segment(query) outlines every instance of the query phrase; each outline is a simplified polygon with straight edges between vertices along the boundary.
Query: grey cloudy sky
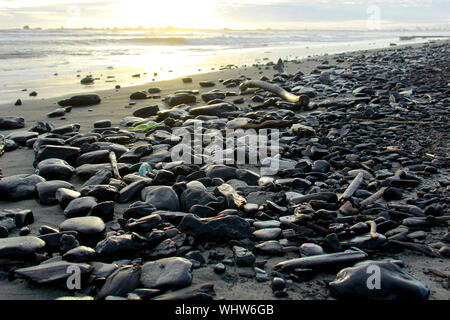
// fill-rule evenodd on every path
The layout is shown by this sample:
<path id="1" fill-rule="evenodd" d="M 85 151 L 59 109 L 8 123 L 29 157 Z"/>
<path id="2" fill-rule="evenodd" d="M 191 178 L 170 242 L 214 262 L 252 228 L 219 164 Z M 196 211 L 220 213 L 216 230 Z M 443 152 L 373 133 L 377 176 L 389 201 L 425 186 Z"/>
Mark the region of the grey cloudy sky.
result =
<path id="1" fill-rule="evenodd" d="M 0 0 L 0 28 L 14 28 L 29 25 L 33 27 L 116 27 L 136 26 L 153 27 L 164 27 L 169 25 L 181 27 L 221 28 L 225 27 L 238 28 L 359 28 L 367 26 L 368 21 L 375 20 L 383 28 L 446 25 L 450 24 L 450 0 L 334 0 L 294 0 L 193 0 L 189 1 L 183 0 L 144 1 L 134 0 L 101 0 L 97 1 L 81 0 Z"/>

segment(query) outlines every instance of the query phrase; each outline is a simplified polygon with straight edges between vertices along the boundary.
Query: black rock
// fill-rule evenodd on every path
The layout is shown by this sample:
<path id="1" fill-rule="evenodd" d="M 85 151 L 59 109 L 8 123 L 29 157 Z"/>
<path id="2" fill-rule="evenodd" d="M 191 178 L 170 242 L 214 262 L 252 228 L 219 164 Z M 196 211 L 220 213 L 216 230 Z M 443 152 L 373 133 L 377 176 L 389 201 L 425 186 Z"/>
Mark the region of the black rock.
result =
<path id="1" fill-rule="evenodd" d="M 349 298 L 385 300 L 404 299 L 426 299 L 430 292 L 426 285 L 417 279 L 401 270 L 401 268 L 394 263 L 387 261 L 367 261 L 358 263 L 353 267 L 341 270 L 337 275 L 335 280 L 329 284 L 331 290 L 333 294 L 340 298 Z M 375 277 L 379 275 L 379 282 Z"/>
<path id="2" fill-rule="evenodd" d="M 48 113 L 47 116 L 48 117 L 50 118 L 61 117 L 65 115 L 66 111 L 64 108 L 58 108 L 53 111 Z"/>
<path id="3" fill-rule="evenodd" d="M 108 170 L 103 169 L 99 170 L 84 183 L 81 188 L 92 185 L 101 185 L 107 183 L 111 179 L 112 175 L 112 174 L 111 170 Z"/>
<path id="4" fill-rule="evenodd" d="M 233 247 L 234 260 L 237 266 L 244 267 L 252 267 L 256 259 L 253 253 L 250 251 L 242 247 L 236 246 Z"/>
<path id="5" fill-rule="evenodd" d="M 65 161 L 60 159 L 50 158 L 39 162 L 36 168 L 36 173 L 41 176 L 48 180 L 61 179 L 67 179 L 71 177 L 75 169 L 71 166 Z"/>
<path id="6" fill-rule="evenodd" d="M 56 197 L 56 191 L 60 188 L 75 189 L 73 185 L 65 181 L 59 180 L 53 180 L 51 181 L 47 181 L 36 184 L 36 190 L 38 194 L 39 200 L 40 203 L 46 205 L 50 205 L 59 203 Z"/>
<path id="7" fill-rule="evenodd" d="M 178 211 L 179 209 L 179 201 L 178 196 L 174 190 L 170 187 L 166 186 L 151 186 L 144 188 L 141 192 L 141 199 L 146 202 L 152 205 L 159 210 L 163 210 L 165 209 L 169 210 Z"/>
<path id="8" fill-rule="evenodd" d="M 25 146 L 26 142 L 31 139 L 36 138 L 38 135 L 38 133 L 30 131 L 16 131 L 7 135 L 5 138 L 6 139 L 12 140 L 21 146 Z"/>
<path id="9" fill-rule="evenodd" d="M 158 111 L 160 111 L 159 106 L 157 105 L 151 105 L 153 106 L 149 106 L 138 109 L 133 112 L 133 116 L 137 117 L 146 118 L 157 115 Z"/>
<path id="10" fill-rule="evenodd" d="M 73 200 L 78 198 L 82 195 L 79 192 L 71 189 L 63 188 L 59 188 L 56 192 L 55 196 L 59 204 L 62 208 L 66 208 L 69 203 Z"/>
<path id="11" fill-rule="evenodd" d="M 131 183 L 122 189 L 120 191 L 118 200 L 120 203 L 124 203 L 128 202 L 137 194 L 144 188 L 152 184 L 153 180 L 149 178 L 143 178 L 138 180 Z"/>
<path id="12" fill-rule="evenodd" d="M 37 283 L 41 283 L 62 282 L 68 278 L 69 276 L 73 275 L 73 272 L 67 272 L 73 270 L 78 270 L 82 276 L 89 273 L 91 269 L 90 264 L 65 262 L 67 261 L 59 261 L 55 262 L 51 262 L 42 264 L 35 266 L 24 268 L 16 269 L 15 273 L 19 275 L 29 279 Z"/>
<path id="13" fill-rule="evenodd" d="M 186 215 L 181 221 L 177 228 L 181 231 L 197 238 L 206 239 L 211 239 L 217 241 L 225 241 L 233 239 L 242 239 L 250 237 L 251 231 L 250 223 L 238 216 L 221 216 L 210 218 L 206 218 L 200 219 L 192 215 Z"/>
<path id="14" fill-rule="evenodd" d="M 47 145 L 40 148 L 36 155 L 36 162 L 38 163 L 42 161 L 47 159 L 54 158 L 64 160 L 70 164 L 74 164 L 80 153 L 80 149 L 76 147 L 58 146 L 51 145 Z"/>
<path id="15" fill-rule="evenodd" d="M 23 128 L 25 125 L 24 118 L 20 117 L 15 117 L 10 116 L 6 117 L 0 117 L 0 130 L 4 130 L 15 129 Z"/>
<path id="16" fill-rule="evenodd" d="M 140 218 L 139 219 L 127 224 L 127 229 L 131 231 L 134 231 L 138 233 L 144 233 L 150 231 L 160 223 L 162 219 L 160 218 L 162 217 L 157 214 L 151 214 L 151 215 Z"/>
<path id="17" fill-rule="evenodd" d="M 34 258 L 34 253 L 44 248 L 45 242 L 37 237 L 31 236 L 26 236 L 22 237 L 12 237 L 8 238 L 0 239 L 0 259 L 15 259 Z"/>
<path id="18" fill-rule="evenodd" d="M 130 95 L 130 99 L 135 100 L 140 100 L 147 99 L 148 97 L 146 92 L 144 91 L 137 91 L 139 92 L 135 92 Z"/>
<path id="19" fill-rule="evenodd" d="M 168 105 L 173 107 L 182 104 L 191 104 L 196 102 L 196 96 L 192 94 L 188 93 L 179 93 L 181 94 L 177 94 L 170 96 L 169 96 L 167 101 Z"/>
<path id="20" fill-rule="evenodd" d="M 195 188 L 187 188 L 187 189 L 183 191 L 180 197 L 181 207 L 187 211 L 188 211 L 195 205 L 205 205 L 213 201 L 217 201 L 217 198 L 212 195 L 205 190 L 207 189 Z"/>
<path id="21" fill-rule="evenodd" d="M 85 106 L 90 106 L 98 104 L 101 102 L 101 98 L 98 95 L 94 94 L 90 94 L 86 95 L 82 95 L 74 96 L 69 99 L 58 101 L 59 106 L 70 106 L 74 107 Z"/>
<path id="22" fill-rule="evenodd" d="M 109 185 L 91 185 L 83 187 L 80 191 L 81 195 L 84 197 L 92 197 L 96 198 L 99 202 L 108 201 L 114 201 L 118 198 L 119 194 L 119 192 L 116 187 Z"/>
<path id="23" fill-rule="evenodd" d="M 94 216 L 99 217 L 104 221 L 106 222 L 108 221 L 112 221 L 114 217 L 114 202 L 112 201 L 105 201 L 100 203 L 99 203 L 93 207 L 92 208 L 89 214 L 90 216 Z"/>
<path id="24" fill-rule="evenodd" d="M 78 217 L 83 217 L 88 215 L 91 211 L 94 206 L 98 204 L 96 198 L 92 197 L 80 197 L 71 201 L 67 206 L 64 211 L 64 215 L 69 218 Z"/>
<path id="25" fill-rule="evenodd" d="M 98 151 L 93 151 L 85 153 L 79 156 L 77 160 L 77 166 L 79 166 L 85 164 L 98 164 L 105 163 L 109 162 L 109 153 L 111 153 L 107 150 L 96 150 Z"/>
<path id="26" fill-rule="evenodd" d="M 139 219 L 139 218 L 147 216 L 151 214 L 155 211 L 157 210 L 154 206 L 148 203 L 139 201 L 137 201 L 132 204 L 124 211 L 123 216 L 124 219 L 128 219 L 132 218 Z"/>
<path id="27" fill-rule="evenodd" d="M 66 252 L 62 257 L 64 260 L 72 262 L 90 262 L 94 260 L 96 255 L 96 254 L 95 250 L 89 247 L 83 246 L 79 246 L 77 247 L 72 249 Z"/>
<path id="28" fill-rule="evenodd" d="M 105 229 L 105 225 L 102 219 L 97 217 L 93 217 L 89 216 L 90 217 L 79 217 L 71 218 L 66 220 L 60 224 L 60 231 L 75 231 L 79 233 L 77 234 L 84 235 L 97 235 L 103 233 Z"/>
<path id="29" fill-rule="evenodd" d="M 192 281 L 192 273 L 191 275 L 192 264 L 189 260 L 177 257 L 171 257 L 145 263 L 143 266 L 140 280 L 143 285 L 147 288 L 166 289 L 181 288 L 189 286 Z"/>
<path id="30" fill-rule="evenodd" d="M 254 251 L 255 253 L 263 255 L 274 256 L 281 256 L 284 254 L 282 245 L 277 241 L 273 240 L 269 241 L 266 241 L 259 244 L 255 246 Z"/>
<path id="31" fill-rule="evenodd" d="M 93 125 L 94 125 L 94 128 L 106 128 L 111 127 L 111 120 L 105 119 L 106 120 L 101 120 L 95 121 Z"/>
<path id="32" fill-rule="evenodd" d="M 98 299 L 103 299 L 109 296 L 125 296 L 129 293 L 138 288 L 140 285 L 141 267 L 137 266 L 127 265 L 119 268 L 109 275 L 100 291 L 97 296 Z"/>

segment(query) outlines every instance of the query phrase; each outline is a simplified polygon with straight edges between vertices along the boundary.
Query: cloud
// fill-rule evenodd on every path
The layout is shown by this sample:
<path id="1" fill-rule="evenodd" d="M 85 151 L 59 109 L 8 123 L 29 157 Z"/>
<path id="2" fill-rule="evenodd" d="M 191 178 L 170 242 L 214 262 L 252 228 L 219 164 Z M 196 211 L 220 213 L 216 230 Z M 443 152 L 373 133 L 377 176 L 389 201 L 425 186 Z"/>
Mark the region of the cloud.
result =
<path id="1" fill-rule="evenodd" d="M 441 24 L 450 22 L 450 1 L 446 0 L 322 0 L 315 1 L 311 0 L 209 0 L 208 5 L 214 7 L 214 16 L 205 15 L 204 19 L 211 19 L 220 20 L 224 26 L 262 27 L 281 28 L 288 26 L 297 27 L 327 23 L 331 25 L 355 25 L 355 21 L 365 22 L 368 18 L 367 7 L 372 6 L 378 6 L 382 21 L 387 24 L 419 24 L 432 23 Z M 67 26 L 68 21 L 74 22 L 73 15 L 79 12 L 80 16 L 78 23 L 84 26 L 114 26 L 123 22 L 123 12 L 117 9 L 126 6 L 136 7 L 137 16 L 144 21 L 138 23 L 145 24 L 152 20 L 152 16 L 158 15 L 158 3 L 154 2 L 133 0 L 132 4 L 125 0 L 39 0 L 0 0 L 0 28 L 11 27 L 19 27 L 25 24 L 40 26 Z M 204 4 L 206 0 L 190 0 L 189 5 L 200 10 Z M 143 6 L 147 8 L 154 6 L 156 10 L 149 12 L 148 17 L 139 9 Z M 168 3 L 172 0 L 158 0 Z M 167 23 L 177 25 L 171 20 Z"/>

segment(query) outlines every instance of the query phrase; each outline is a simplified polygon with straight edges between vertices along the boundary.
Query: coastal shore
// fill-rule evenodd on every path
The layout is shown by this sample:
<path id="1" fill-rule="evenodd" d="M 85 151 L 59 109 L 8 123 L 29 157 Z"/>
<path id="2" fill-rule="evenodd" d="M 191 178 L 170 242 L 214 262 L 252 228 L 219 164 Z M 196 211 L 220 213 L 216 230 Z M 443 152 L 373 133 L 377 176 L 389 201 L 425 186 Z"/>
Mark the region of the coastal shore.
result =
<path id="1" fill-rule="evenodd" d="M 206 105 L 201 100 L 201 95 L 217 88 L 219 92 L 234 92 L 223 99 L 229 103 L 242 97 L 241 103 L 236 105 L 236 114 L 225 117 L 227 121 L 259 112 L 253 120 L 260 122 L 259 116 L 272 113 L 267 119 L 285 120 L 291 118 L 315 129 L 318 139 L 309 142 L 300 136 L 297 150 L 291 149 L 282 157 L 294 161 L 307 157 L 315 161 L 334 158 L 328 155 L 337 151 L 337 162 L 314 178 L 299 174 L 300 179 L 309 180 L 320 189 L 329 190 L 333 184 L 335 194 L 341 195 L 351 181 L 344 179 L 350 169 L 372 169 L 371 176 L 358 196 L 357 202 L 370 196 L 399 170 L 424 163 L 428 171 L 422 175 L 424 169 L 407 171 L 401 179 L 419 181 L 420 185 L 393 185 L 393 195 L 385 197 L 379 210 L 386 213 L 380 223 L 392 221 L 393 227 L 378 232 L 385 233 L 402 226 L 402 219 L 416 217 L 410 213 L 401 214 L 388 204 L 413 204 L 422 210 L 419 217 L 424 217 L 428 207 L 434 205 L 440 216 L 448 216 L 448 167 L 448 98 L 441 97 L 448 91 L 448 84 L 443 82 L 449 70 L 443 68 L 443 56 L 448 55 L 449 41 L 437 41 L 431 43 L 317 57 L 284 63 L 286 74 L 299 76 L 299 84 L 310 97 L 313 110 L 290 110 L 290 106 L 282 106 L 284 116 L 277 117 L 280 107 L 275 104 L 262 106 L 268 95 L 261 95 L 262 101 L 254 98 L 254 94 L 240 95 L 239 88 L 222 85 L 225 79 L 275 79 L 278 73 L 271 64 L 242 68 L 234 68 L 189 76 L 193 82 L 185 83 L 181 78 L 95 92 L 101 97 L 101 104 L 74 108 L 60 117 L 48 118 L 47 114 L 60 107 L 57 103 L 74 95 L 70 94 L 54 98 L 26 101 L 21 105 L 5 104 L 0 106 L 1 117 L 11 116 L 24 118 L 26 131 L 38 121 L 51 122 L 56 128 L 72 124 L 79 124 L 79 134 L 86 134 L 92 131 L 94 122 L 109 119 L 112 126 L 126 131 L 129 127 L 121 125 L 123 118 L 144 107 L 158 105 L 160 110 L 169 109 L 163 100 L 178 91 L 200 90 L 195 104 L 183 109 L 188 112 L 192 107 Z M 283 254 L 279 256 L 257 255 L 258 266 L 265 271 L 268 281 L 257 281 L 254 268 L 226 264 L 226 273 L 218 274 L 215 266 L 223 260 L 234 260 L 236 253 L 232 246 L 253 248 L 264 241 L 251 238 L 253 243 L 241 239 L 219 244 L 200 240 L 191 246 L 191 250 L 198 250 L 207 262 L 192 271 L 192 286 L 208 283 L 214 283 L 215 298 L 259 300 L 277 299 L 272 288 L 274 267 L 280 262 L 299 257 L 298 248 L 294 250 L 301 237 L 289 239 L 287 230 L 292 228 L 287 224 L 280 228 L 280 234 L 272 239 L 283 243 Z M 416 251 L 394 248 L 378 249 L 369 252 L 373 261 L 388 258 L 403 260 L 405 271 L 426 285 L 430 290 L 429 299 L 448 299 L 448 257 L 441 255 L 430 257 Z M 51 299 L 72 295 L 70 291 L 47 285 L 36 286 L 19 277 L 7 279 L 14 265 L 2 269 L 0 284 L 0 299 Z M 35 199 L 12 201 L 0 201 L 0 209 L 32 209 L 34 218 L 29 235 L 39 236 L 39 228 L 45 224 L 57 229 L 66 219 L 59 205 L 42 205 Z M 262 192 L 262 196 L 251 195 L 250 191 L 240 190 L 249 203 L 254 203 L 271 213 L 268 218 L 262 215 L 261 221 L 294 214 L 295 207 L 285 199 L 274 206 L 266 200 L 274 201 L 279 192 L 299 192 L 290 181 L 270 189 L 254 187 L 253 192 Z M 317 273 L 311 280 L 295 281 L 293 277 L 284 279 L 288 299 L 331 299 L 330 288 L 324 284 L 335 280 L 336 273 Z M 0 156 L 0 165 L 4 177 L 34 173 L 35 151 L 23 146 Z M 445 225 L 418 227 L 423 232 L 401 241 L 422 244 L 436 252 L 450 245 L 443 240 L 449 229 Z M 419 80 L 411 77 L 411 59 L 436 69 L 436 81 L 419 87 Z M 383 79 L 375 80 L 377 61 L 383 66 L 379 73 L 386 75 L 385 84 L 393 80 L 388 78 L 388 67 L 398 78 L 398 89 L 392 98 L 393 89 L 383 88 Z M 105 222 L 107 233 L 117 227 L 118 221 L 130 204 L 115 202 L 113 220 Z M 342 213 L 342 209 L 336 204 L 313 203 L 315 213 L 322 209 L 339 213 L 339 217 L 357 215 L 354 211 Z M 130 94 L 158 87 L 161 93 L 150 94 L 148 99 L 130 101 Z M 345 98 L 371 98 L 360 103 L 331 102 L 325 103 L 327 99 Z M 316 234 L 310 238 L 314 243 L 331 245 L 331 238 Z M 78 190 L 85 181 L 75 174 L 68 181 Z M 345 223 L 342 230 L 346 230 L 358 220 L 347 223 L 332 217 L 332 224 Z M 344 152 L 335 146 L 334 140 L 341 142 L 350 140 Z M 391 153 L 388 139 L 400 150 L 395 156 L 387 158 Z M 142 140 L 123 144 L 129 149 L 145 144 Z M 7 238 L 19 236 L 20 228 L 12 228 Z M 166 249 L 171 253 L 166 256 L 184 256 L 185 252 Z M 245 218 L 256 220 L 254 213 L 250 214 L 239 207 Z M 376 207 L 370 212 L 363 212 L 367 217 L 376 218 Z M 340 246 L 333 249 L 326 247 L 327 253 L 343 251 Z M 430 269 L 441 271 L 447 278 L 436 276 Z M 200 87 L 202 82 L 214 82 L 213 87 Z M 18 130 L 0 130 L 5 136 Z M 94 296 L 94 292 L 82 292 L 77 295 Z M 370 163 L 371 157 L 382 157 L 378 162 Z M 311 148 L 316 144 L 316 155 L 312 157 Z M 350 131 L 349 138 L 343 138 L 345 129 Z M 413 87 L 412 95 L 401 93 Z M 351 75 L 342 78 L 343 71 L 350 71 Z M 331 133 L 333 124 L 338 125 L 337 132 Z M 365 63 L 366 55 L 370 61 L 370 69 Z M 386 65 L 383 59 L 390 59 L 391 66 Z M 370 72 L 370 78 L 365 78 L 365 72 Z M 375 90 L 384 91 L 380 97 Z M 411 227 L 408 234 L 418 230 Z M 355 145 L 369 144 L 355 149 Z M 310 190 L 304 189 L 302 193 L 309 194 Z M 283 131 L 287 137 L 292 131 Z M 364 167 L 354 164 L 364 162 Z M 341 164 L 345 159 L 350 165 Z M 282 178 L 290 178 L 288 173 Z M 306 149 L 309 154 L 302 154 Z"/>

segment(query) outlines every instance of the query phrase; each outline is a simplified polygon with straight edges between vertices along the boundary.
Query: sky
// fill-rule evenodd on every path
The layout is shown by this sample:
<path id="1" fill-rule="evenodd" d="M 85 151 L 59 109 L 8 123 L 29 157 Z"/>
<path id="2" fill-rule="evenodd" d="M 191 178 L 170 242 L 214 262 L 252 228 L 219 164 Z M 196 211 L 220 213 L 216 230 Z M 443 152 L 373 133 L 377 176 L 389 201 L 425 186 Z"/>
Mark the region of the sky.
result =
<path id="1" fill-rule="evenodd" d="M 285 28 L 316 29 L 338 28 L 343 29 L 384 30 L 396 28 L 406 28 L 443 26 L 450 27 L 450 0 L 276 0 L 143 0 L 19 0 L 0 0 L 0 28 L 21 28 L 27 24 L 31 27 L 54 28 L 62 27 L 69 28 L 92 27 L 96 28 L 111 27 L 168 27 L 215 29 L 219 28 L 248 29 L 259 29 L 264 28 L 281 29 Z"/>

